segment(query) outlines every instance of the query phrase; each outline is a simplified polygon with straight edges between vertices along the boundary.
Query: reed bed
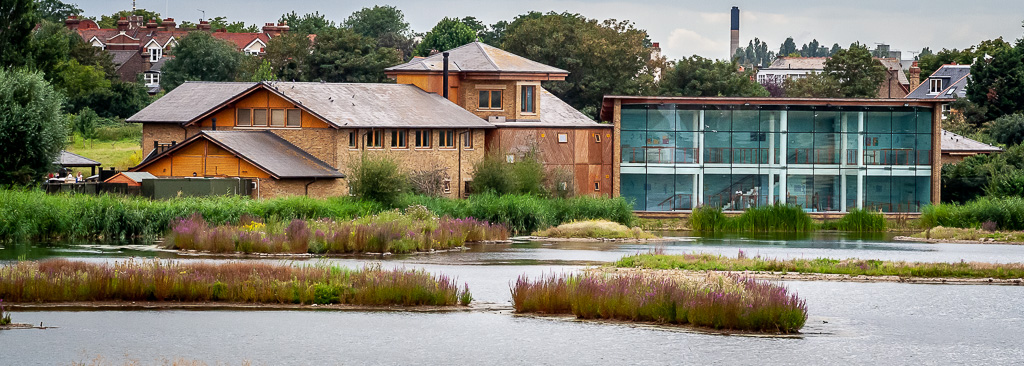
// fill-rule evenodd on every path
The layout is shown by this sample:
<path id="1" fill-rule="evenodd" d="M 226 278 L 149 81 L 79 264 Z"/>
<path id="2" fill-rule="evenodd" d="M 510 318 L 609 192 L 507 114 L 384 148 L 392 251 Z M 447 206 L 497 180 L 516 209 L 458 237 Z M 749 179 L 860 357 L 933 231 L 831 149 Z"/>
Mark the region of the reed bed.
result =
<path id="1" fill-rule="evenodd" d="M 632 206 L 623 198 L 601 198 L 586 196 L 570 198 L 550 198 L 532 195 L 509 195 L 477 194 L 463 200 L 455 200 L 422 196 L 408 196 L 404 205 L 423 205 L 437 215 L 458 218 L 474 218 L 507 225 L 510 231 L 519 234 L 528 234 L 541 229 L 574 221 L 603 219 L 628 226 L 636 226 L 637 218 L 632 210 Z"/>
<path id="2" fill-rule="evenodd" d="M 1024 263 L 1001 264 L 972 262 L 934 263 L 853 259 L 838 260 L 825 258 L 809 259 L 765 259 L 758 256 L 748 257 L 741 251 L 737 258 L 708 254 L 665 255 L 650 253 L 627 256 L 615 262 L 614 266 L 626 268 L 669 269 L 700 271 L 753 271 L 834 274 L 874 276 L 889 276 L 931 278 L 988 278 L 1007 279 L 1024 278 Z"/>
<path id="3" fill-rule="evenodd" d="M 821 229 L 826 229 L 853 232 L 883 232 L 887 230 L 889 225 L 883 213 L 853 208 L 840 219 L 836 221 L 826 222 L 821 225 Z M 898 227 L 902 225 L 895 225 Z"/>
<path id="4" fill-rule="evenodd" d="M 0 266 L 0 297 L 18 303 L 41 302 L 145 301 L 168 302 L 218 302 L 268 304 L 344 304 L 374 306 L 398 305 L 409 306 L 452 306 L 469 297 L 468 286 L 461 290 L 453 279 L 443 275 L 432 275 L 421 270 L 394 269 L 388 270 L 370 266 L 355 270 L 325 265 L 292 266 L 250 262 L 197 263 L 151 260 L 134 260 L 100 264 L 54 259 L 37 262 L 24 261 Z"/>
<path id="5" fill-rule="evenodd" d="M 441 218 L 434 217 L 423 207 L 414 207 L 402 212 L 390 211 L 350 221 L 335 221 L 331 219 L 307 220 L 296 219 L 285 222 L 264 223 L 247 217 L 240 220 L 244 225 L 211 226 L 199 214 L 173 222 L 171 231 L 167 237 L 167 247 L 175 249 L 194 250 L 217 253 L 288 253 L 335 254 L 371 252 L 380 253 L 405 253 L 462 247 L 468 242 L 507 240 L 509 236 L 508 231 L 504 226 L 470 218 L 463 219 Z"/>
<path id="6" fill-rule="evenodd" d="M 701 206 L 694 209 L 689 218 L 689 224 L 692 230 L 699 232 L 711 233 L 718 232 L 805 232 L 814 230 L 815 226 L 809 215 L 799 206 L 780 204 L 775 204 L 748 209 L 736 217 L 728 217 L 718 208 L 707 206 Z"/>
<path id="7" fill-rule="evenodd" d="M 513 304 L 517 313 L 572 314 L 581 319 L 609 319 L 688 325 L 718 329 L 765 332 L 790 333 L 799 331 L 807 320 L 806 303 L 795 294 L 790 294 L 787 288 L 772 283 L 734 276 L 709 275 L 702 280 L 682 280 L 659 276 L 635 274 L 618 276 L 589 273 L 566 276 L 549 275 L 532 282 L 527 276 L 520 276 L 512 290 Z"/>
<path id="8" fill-rule="evenodd" d="M 923 210 L 921 218 L 922 225 L 929 228 L 938 226 L 962 228 L 980 228 L 987 223 L 992 223 L 993 229 L 1008 230 L 1024 230 L 1024 197 L 982 197 L 964 204 L 948 203 L 926 206 Z"/>
<path id="9" fill-rule="evenodd" d="M 974 228 L 949 228 L 940 226 L 912 235 L 912 237 L 926 239 L 949 240 L 978 241 L 985 241 L 990 240 L 1000 242 L 1013 242 L 1017 243 L 1024 242 L 1024 231 L 990 231 Z"/>
<path id="10" fill-rule="evenodd" d="M 563 224 L 533 233 L 537 236 L 556 238 L 585 238 L 608 239 L 653 239 L 658 237 L 638 227 L 631 228 L 621 224 L 604 220 L 587 220 L 583 221 L 576 221 Z"/>

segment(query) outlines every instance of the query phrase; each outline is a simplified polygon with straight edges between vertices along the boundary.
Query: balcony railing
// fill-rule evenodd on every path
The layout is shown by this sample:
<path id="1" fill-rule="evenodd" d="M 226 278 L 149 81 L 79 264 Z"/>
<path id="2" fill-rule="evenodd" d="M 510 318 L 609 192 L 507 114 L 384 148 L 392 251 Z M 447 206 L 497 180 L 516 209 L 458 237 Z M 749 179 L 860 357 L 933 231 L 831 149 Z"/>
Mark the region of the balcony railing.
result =
<path id="1" fill-rule="evenodd" d="M 690 147 L 653 146 L 631 147 L 622 147 L 623 163 L 682 164 L 700 163 L 698 149 Z M 890 148 L 886 149 L 863 149 L 864 165 L 873 166 L 896 166 L 931 165 L 931 150 L 918 150 L 906 148 Z M 769 154 L 770 148 L 744 148 L 710 147 L 705 149 L 704 163 L 713 164 L 770 164 Z M 786 159 L 789 164 L 832 164 L 857 165 L 858 151 L 854 149 L 846 151 L 844 159 L 840 161 L 841 151 L 830 148 L 823 149 L 807 148 L 790 148 Z M 780 149 L 775 149 L 776 160 L 780 155 Z"/>

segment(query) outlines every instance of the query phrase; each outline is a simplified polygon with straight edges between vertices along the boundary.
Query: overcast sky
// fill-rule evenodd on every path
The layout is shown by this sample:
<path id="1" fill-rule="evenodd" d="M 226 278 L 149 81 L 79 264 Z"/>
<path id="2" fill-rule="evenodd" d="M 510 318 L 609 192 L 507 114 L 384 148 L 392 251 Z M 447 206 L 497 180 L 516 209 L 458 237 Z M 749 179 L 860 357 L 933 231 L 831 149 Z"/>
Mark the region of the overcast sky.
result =
<path id="1" fill-rule="evenodd" d="M 776 51 L 787 36 L 793 36 L 798 46 L 815 38 L 826 47 L 838 42 L 844 48 L 856 40 L 866 44 L 887 43 L 895 50 L 904 51 L 904 59 L 912 58 L 912 52 L 927 46 L 934 51 L 944 48 L 965 48 L 984 40 L 1000 37 L 1012 42 L 1024 35 L 1024 0 L 951 1 L 947 0 L 917 1 L 865 0 L 774 1 L 734 0 L 729 2 L 682 0 L 618 1 L 584 0 L 527 0 L 505 1 L 469 0 L 439 0 L 431 1 L 393 0 L 388 2 L 362 1 L 200 0 L 137 0 L 137 7 L 159 12 L 165 17 L 196 22 L 203 14 L 197 9 L 204 9 L 207 17 L 226 16 L 229 20 L 260 24 L 277 20 L 281 14 L 292 11 L 302 14 L 316 11 L 339 23 L 355 10 L 368 6 L 390 4 L 402 10 L 411 26 L 416 32 L 425 32 L 445 16 L 454 17 L 473 16 L 488 24 L 531 11 L 550 11 L 579 13 L 589 18 L 631 20 L 641 29 L 646 29 L 654 42 L 660 42 L 665 55 L 671 59 L 695 55 L 719 59 L 729 56 L 729 11 L 732 5 L 741 9 L 740 42 L 744 45 L 757 36 Z M 97 16 L 131 8 L 131 0 L 64 0 L 79 4 L 87 16 Z"/>

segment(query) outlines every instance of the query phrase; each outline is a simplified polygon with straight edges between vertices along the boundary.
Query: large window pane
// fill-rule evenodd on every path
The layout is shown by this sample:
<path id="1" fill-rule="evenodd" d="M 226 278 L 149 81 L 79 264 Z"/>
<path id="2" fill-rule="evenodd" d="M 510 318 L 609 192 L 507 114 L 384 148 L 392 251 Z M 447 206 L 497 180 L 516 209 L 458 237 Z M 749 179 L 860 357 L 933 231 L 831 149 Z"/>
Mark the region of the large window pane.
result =
<path id="1" fill-rule="evenodd" d="M 673 163 L 675 154 L 674 133 L 662 131 L 648 131 L 647 138 L 645 147 L 646 151 L 646 159 L 647 163 L 662 164 L 669 164 Z"/>
<path id="2" fill-rule="evenodd" d="M 892 176 L 892 201 L 893 207 L 892 212 L 920 212 L 920 207 L 924 204 L 918 201 L 917 192 L 917 177 L 913 176 Z"/>
<path id="3" fill-rule="evenodd" d="M 673 175 L 667 174 L 649 174 L 647 177 L 647 184 L 649 189 L 647 193 L 646 202 L 647 211 L 667 211 L 672 209 L 673 198 L 675 191 L 675 180 Z"/>
<path id="4" fill-rule="evenodd" d="M 622 163 L 642 163 L 646 162 L 646 151 L 644 147 L 646 139 L 646 132 L 642 131 L 621 131 L 621 147 Z"/>
<path id="5" fill-rule="evenodd" d="M 696 205 L 696 197 L 693 197 L 695 176 L 691 174 L 677 174 L 675 177 L 675 194 L 672 200 L 672 210 L 690 210 Z"/>
<path id="6" fill-rule="evenodd" d="M 633 210 L 644 211 L 646 210 L 646 174 L 621 174 L 621 196 L 628 202 L 633 202 Z"/>
<path id="7" fill-rule="evenodd" d="M 916 134 L 892 134 L 892 146 L 889 155 L 889 161 L 890 165 L 912 165 L 916 164 Z"/>
<path id="8" fill-rule="evenodd" d="M 813 164 L 838 164 L 842 146 L 838 140 L 841 137 L 836 133 L 822 133 L 816 132 L 814 135 Z"/>
<path id="9" fill-rule="evenodd" d="M 813 145 L 814 137 L 813 133 L 791 133 L 788 134 L 787 149 L 787 163 L 792 164 L 811 164 L 813 161 Z"/>
<path id="10" fill-rule="evenodd" d="M 888 133 L 883 133 L 865 132 L 864 151 L 864 165 L 888 165 L 892 164 L 891 154 L 890 153 L 892 145 L 891 143 L 892 135 Z"/>
<path id="11" fill-rule="evenodd" d="M 621 126 L 622 130 L 645 130 L 647 125 L 647 112 L 644 106 L 639 106 L 632 105 L 628 106 L 623 106 L 621 113 Z"/>
<path id="12" fill-rule="evenodd" d="M 709 163 L 716 164 L 731 163 L 732 159 L 731 152 L 731 132 L 705 132 L 704 143 L 705 143 L 704 162 Z"/>
<path id="13" fill-rule="evenodd" d="M 767 151 L 761 149 L 761 144 L 767 144 L 767 133 L 757 132 L 732 132 L 733 139 L 732 146 L 732 162 L 735 164 L 761 164 L 767 162 Z"/>
<path id="14" fill-rule="evenodd" d="M 932 129 L 932 110 L 924 108 L 916 108 L 917 133 L 931 133 Z"/>
<path id="15" fill-rule="evenodd" d="M 867 119 L 865 128 L 865 132 L 874 134 L 885 133 L 892 133 L 892 126 L 891 122 L 892 112 L 867 112 Z"/>
<path id="16" fill-rule="evenodd" d="M 675 120 L 674 105 L 655 105 L 648 109 L 647 130 L 665 131 L 674 131 Z"/>
<path id="17" fill-rule="evenodd" d="M 865 197 L 864 200 L 864 209 L 871 211 L 894 212 L 891 202 L 891 177 L 887 176 L 866 176 L 864 186 Z"/>
<path id="18" fill-rule="evenodd" d="M 696 110 L 676 110 L 676 131 L 696 131 L 700 130 L 700 121 L 699 119 L 700 111 Z"/>
<path id="19" fill-rule="evenodd" d="M 732 131 L 758 131 L 760 126 L 759 113 L 757 110 L 737 110 L 733 112 L 733 120 Z"/>
<path id="20" fill-rule="evenodd" d="M 729 202 L 732 194 L 732 176 L 728 174 L 706 174 L 704 177 L 704 204 L 712 207 L 721 208 Z"/>
<path id="21" fill-rule="evenodd" d="M 732 111 L 728 110 L 705 110 L 705 123 L 704 130 L 710 132 L 720 132 L 732 130 Z"/>
<path id="22" fill-rule="evenodd" d="M 931 165 L 932 142 L 932 138 L 931 134 L 916 134 L 916 165 Z"/>
<path id="23" fill-rule="evenodd" d="M 814 184 L 810 199 L 810 208 L 812 212 L 824 212 L 839 211 L 840 207 L 839 202 L 840 197 L 841 181 L 838 176 L 830 175 L 815 175 L 813 180 Z"/>
<path id="24" fill-rule="evenodd" d="M 788 195 L 785 202 L 788 204 L 800 206 L 808 210 L 810 210 L 813 200 L 813 176 L 807 175 L 791 175 L 787 177 L 787 189 Z"/>
<path id="25" fill-rule="evenodd" d="M 675 147 L 676 151 L 675 161 L 678 163 L 690 164 L 698 162 L 698 150 L 696 142 L 697 140 L 697 132 L 678 132 L 676 135 Z"/>
<path id="26" fill-rule="evenodd" d="M 810 111 L 790 111 L 787 118 L 788 132 L 812 132 L 813 130 L 814 112 Z"/>
<path id="27" fill-rule="evenodd" d="M 912 110 L 903 110 L 901 111 L 894 111 L 892 114 L 892 131 L 895 133 L 916 133 L 917 128 L 916 113 Z"/>

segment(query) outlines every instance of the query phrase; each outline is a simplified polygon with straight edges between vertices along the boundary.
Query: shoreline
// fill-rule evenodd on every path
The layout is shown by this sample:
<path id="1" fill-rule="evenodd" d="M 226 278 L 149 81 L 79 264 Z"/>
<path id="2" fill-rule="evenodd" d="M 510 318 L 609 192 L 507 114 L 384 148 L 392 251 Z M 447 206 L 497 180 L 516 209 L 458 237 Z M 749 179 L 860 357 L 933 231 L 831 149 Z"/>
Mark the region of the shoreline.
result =
<path id="1" fill-rule="evenodd" d="M 908 236 L 897 236 L 892 239 L 896 241 L 936 244 L 982 244 L 980 245 L 989 244 L 1014 245 L 1024 245 L 1024 242 L 1015 242 L 999 241 L 989 238 L 978 240 L 948 239 L 936 239 L 920 238 Z"/>
<path id="2" fill-rule="evenodd" d="M 839 282 L 874 283 L 940 284 L 951 285 L 988 285 L 1019 286 L 1024 285 L 1024 279 L 1019 278 L 1011 279 L 979 278 L 937 278 L 853 275 L 812 273 L 792 273 L 749 271 L 702 271 L 671 269 L 652 269 L 607 267 L 603 267 L 583 269 L 587 271 L 617 275 L 627 275 L 635 273 L 653 274 L 678 279 L 696 279 L 705 277 L 712 273 L 725 275 L 734 274 L 754 279 L 776 281 L 816 281 Z"/>
<path id="3" fill-rule="evenodd" d="M 661 242 L 670 241 L 691 241 L 694 239 L 690 239 L 681 237 L 662 237 L 646 239 L 626 238 L 563 238 L 536 236 L 519 236 L 510 238 L 510 241 L 526 241 L 567 242 L 608 242 L 631 243 Z"/>
<path id="4" fill-rule="evenodd" d="M 241 311 L 292 311 L 296 310 L 309 311 L 321 310 L 342 311 L 380 311 L 391 312 L 436 313 L 461 312 L 500 309 L 487 303 L 465 306 L 458 305 L 446 306 L 403 306 L 397 305 L 385 306 L 339 304 L 271 304 L 220 302 L 197 302 L 149 301 L 141 302 L 107 301 L 31 303 L 9 303 L 5 302 L 5 308 L 22 312 L 45 311 L 118 311 L 127 310 L 131 311 L 148 310 L 207 310 L 214 311 L 218 310 Z"/>
<path id="5" fill-rule="evenodd" d="M 645 321 L 631 321 L 611 319 L 582 319 L 570 314 L 551 314 L 529 313 L 513 313 L 512 316 L 519 317 L 547 320 L 582 323 L 594 323 L 608 325 L 628 326 L 634 328 L 641 328 L 655 330 L 674 332 L 703 334 L 725 336 L 733 336 L 761 338 L 800 339 L 804 338 L 804 333 L 799 332 L 786 334 L 784 333 L 776 333 L 741 331 L 737 330 L 715 329 L 689 325 L 683 325 L 660 323 Z"/>
<path id="6" fill-rule="evenodd" d="M 307 253 L 263 253 L 259 252 L 247 253 L 240 252 L 226 253 L 217 253 L 205 251 L 193 250 L 169 249 L 164 247 L 160 247 L 159 251 L 170 253 L 174 253 L 180 256 L 193 257 L 208 257 L 227 258 L 250 259 L 301 259 L 324 258 L 334 258 L 357 257 L 361 258 L 374 257 L 387 257 L 397 255 L 423 255 L 452 252 L 458 252 L 468 250 L 469 246 L 465 246 L 442 249 L 432 249 L 428 251 L 417 251 L 405 253 L 394 253 L 390 252 L 378 253 L 374 252 L 352 253 L 325 253 L 321 254 Z M 511 240 L 497 240 L 495 241 L 488 241 L 468 242 L 465 244 L 509 244 L 514 242 Z"/>

